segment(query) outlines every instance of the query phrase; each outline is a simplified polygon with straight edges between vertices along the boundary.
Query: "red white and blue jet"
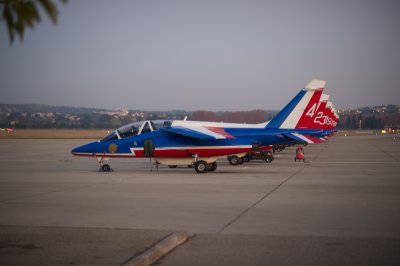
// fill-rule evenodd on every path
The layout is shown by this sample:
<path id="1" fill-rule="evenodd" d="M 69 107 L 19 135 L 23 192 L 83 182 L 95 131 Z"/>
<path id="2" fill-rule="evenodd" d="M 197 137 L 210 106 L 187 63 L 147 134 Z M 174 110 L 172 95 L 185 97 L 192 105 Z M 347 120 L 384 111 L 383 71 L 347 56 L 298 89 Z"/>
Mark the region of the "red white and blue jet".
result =
<path id="1" fill-rule="evenodd" d="M 179 120 L 169 121 L 151 120 L 132 123 L 119 128 L 103 139 L 72 149 L 71 154 L 78 156 L 88 156 L 98 158 L 102 171 L 110 171 L 110 166 L 104 163 L 104 158 L 135 158 L 148 157 L 155 158 L 158 163 L 173 167 L 179 165 L 193 165 L 197 173 L 204 173 L 208 171 L 215 171 L 217 167 L 217 158 L 225 156 L 234 156 L 241 157 L 255 148 L 264 147 L 276 144 L 307 143 L 319 143 L 323 142 L 336 131 L 336 126 L 338 117 L 336 111 L 328 100 L 328 96 L 322 93 L 325 86 L 325 81 L 319 80 L 313 80 L 303 89 L 270 121 L 258 124 L 248 124 L 213 122 L 206 122 Z"/>
<path id="2" fill-rule="evenodd" d="M 9 128 L 0 128 L 0 131 L 5 132 L 8 134 L 11 134 L 13 131 L 13 129 Z"/>

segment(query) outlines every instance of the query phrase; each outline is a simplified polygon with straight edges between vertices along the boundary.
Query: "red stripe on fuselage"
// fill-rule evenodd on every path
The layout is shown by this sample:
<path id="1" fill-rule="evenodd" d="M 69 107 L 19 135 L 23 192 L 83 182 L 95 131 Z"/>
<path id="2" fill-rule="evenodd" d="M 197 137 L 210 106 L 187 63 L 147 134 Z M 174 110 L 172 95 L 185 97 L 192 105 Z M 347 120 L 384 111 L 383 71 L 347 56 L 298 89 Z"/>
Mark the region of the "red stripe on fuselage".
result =
<path id="1" fill-rule="evenodd" d="M 155 149 L 152 157 L 161 157 L 180 158 L 184 158 L 191 157 L 196 154 L 200 157 L 205 157 L 222 156 L 234 154 L 244 153 L 248 152 L 252 150 L 252 146 L 244 147 L 228 147 L 216 148 L 206 148 L 196 147 L 185 149 L 176 149 L 172 148 L 162 149 Z M 97 157 L 123 158 L 132 158 L 139 157 L 137 158 L 146 157 L 143 149 L 135 149 L 132 154 L 120 154 L 116 153 L 112 154 L 96 153 L 71 153 L 76 156 Z"/>

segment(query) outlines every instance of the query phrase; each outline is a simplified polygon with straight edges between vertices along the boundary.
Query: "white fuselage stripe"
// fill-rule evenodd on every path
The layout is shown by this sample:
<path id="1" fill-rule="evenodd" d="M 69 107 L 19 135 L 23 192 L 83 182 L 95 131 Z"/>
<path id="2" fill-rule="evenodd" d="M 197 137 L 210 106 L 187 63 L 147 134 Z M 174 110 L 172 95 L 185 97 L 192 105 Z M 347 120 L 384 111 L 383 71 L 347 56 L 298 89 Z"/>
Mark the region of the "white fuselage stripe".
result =
<path id="1" fill-rule="evenodd" d="M 309 139 L 305 136 L 301 134 L 297 133 L 292 133 L 293 135 L 307 142 L 308 143 L 315 143 Z"/>

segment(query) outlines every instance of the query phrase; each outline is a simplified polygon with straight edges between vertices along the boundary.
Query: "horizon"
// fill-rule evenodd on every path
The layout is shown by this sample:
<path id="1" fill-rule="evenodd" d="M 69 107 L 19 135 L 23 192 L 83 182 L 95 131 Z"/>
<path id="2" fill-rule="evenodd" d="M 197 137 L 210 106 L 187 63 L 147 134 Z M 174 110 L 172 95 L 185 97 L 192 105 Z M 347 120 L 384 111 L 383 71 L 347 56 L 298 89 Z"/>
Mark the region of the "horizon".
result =
<path id="1" fill-rule="evenodd" d="M 190 113 L 191 112 L 204 111 L 217 113 L 220 112 L 246 112 L 259 110 L 269 112 L 278 112 L 282 110 L 285 106 L 279 109 L 264 109 L 256 108 L 258 109 L 238 110 L 208 110 L 204 109 L 192 110 L 179 109 L 161 110 L 136 109 L 124 108 L 109 109 L 98 107 L 88 107 L 78 106 L 58 105 L 48 104 L 26 103 L 16 103 L 18 104 L 2 103 L 0 101 L 0 105 L 35 105 L 48 107 L 65 108 L 87 109 L 91 109 L 107 111 L 122 111 L 126 110 L 131 111 L 156 112 L 186 112 Z M 340 111 L 346 111 L 357 110 L 367 108 L 372 108 L 385 106 L 389 106 L 391 105 L 400 107 L 400 104 L 384 104 L 358 107 L 345 109 L 334 108 Z"/>

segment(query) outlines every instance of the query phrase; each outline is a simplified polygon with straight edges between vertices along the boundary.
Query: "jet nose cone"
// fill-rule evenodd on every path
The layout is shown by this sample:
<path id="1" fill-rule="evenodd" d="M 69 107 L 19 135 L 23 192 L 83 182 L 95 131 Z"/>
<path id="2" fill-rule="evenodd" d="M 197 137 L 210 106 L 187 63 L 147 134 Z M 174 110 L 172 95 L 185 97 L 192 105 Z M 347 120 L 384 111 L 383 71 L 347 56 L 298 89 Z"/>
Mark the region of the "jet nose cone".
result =
<path id="1" fill-rule="evenodd" d="M 89 143 L 81 146 L 79 146 L 71 150 L 71 153 L 74 155 L 84 155 L 91 154 L 95 152 L 93 143 Z"/>
<path id="2" fill-rule="evenodd" d="M 75 147 L 75 148 L 71 150 L 71 154 L 76 155 L 77 155 L 77 154 L 82 152 L 82 147 L 84 146 L 77 146 L 79 147 Z"/>

